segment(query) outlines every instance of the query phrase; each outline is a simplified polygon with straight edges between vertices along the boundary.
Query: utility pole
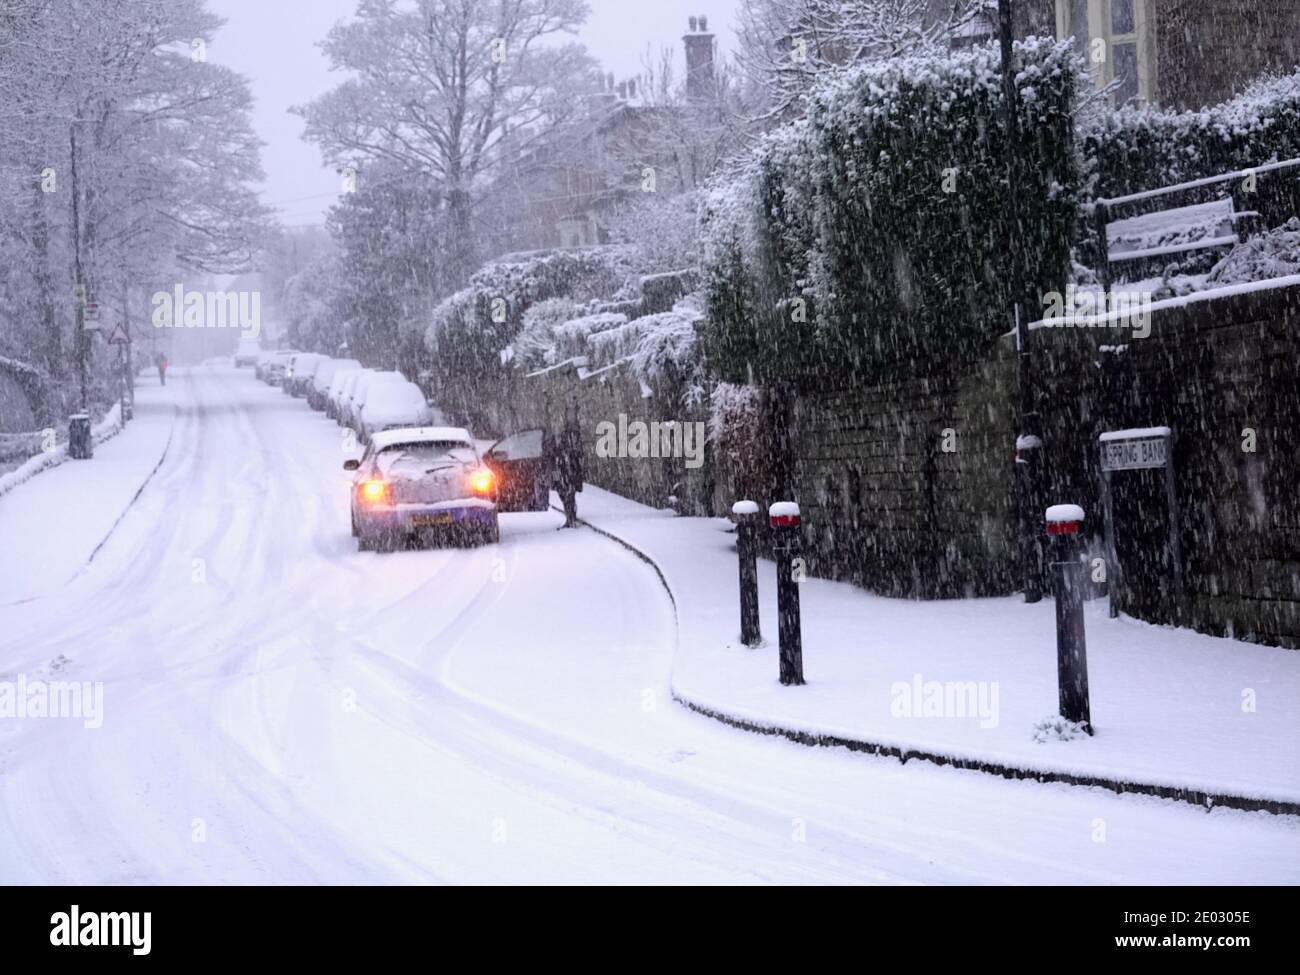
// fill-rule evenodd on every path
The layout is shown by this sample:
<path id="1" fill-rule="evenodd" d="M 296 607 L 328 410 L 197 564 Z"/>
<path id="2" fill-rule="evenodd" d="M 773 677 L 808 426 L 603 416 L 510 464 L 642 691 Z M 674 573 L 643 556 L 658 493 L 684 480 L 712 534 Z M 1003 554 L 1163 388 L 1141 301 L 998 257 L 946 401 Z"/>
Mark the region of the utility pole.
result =
<path id="1" fill-rule="evenodd" d="M 80 248 L 79 185 L 78 185 L 76 123 L 75 120 L 70 127 L 72 218 L 72 234 L 74 257 L 74 289 L 75 321 L 80 397 L 80 410 L 84 413 L 88 412 L 87 381 L 87 367 L 88 345 L 84 319 L 86 296 L 83 283 Z"/>
<path id="2" fill-rule="evenodd" d="M 1005 126 L 1008 196 L 1007 201 L 1011 304 L 1016 339 L 1017 415 L 1017 437 L 1015 459 L 1019 547 L 1025 601 L 1032 604 L 1041 600 L 1037 528 L 1032 510 L 1041 462 L 1041 432 L 1034 393 L 1028 345 L 1026 297 L 1026 251 L 1024 237 L 1022 197 L 1021 138 L 1013 50 L 1013 21 L 1011 0 L 998 0 L 998 10 Z"/>

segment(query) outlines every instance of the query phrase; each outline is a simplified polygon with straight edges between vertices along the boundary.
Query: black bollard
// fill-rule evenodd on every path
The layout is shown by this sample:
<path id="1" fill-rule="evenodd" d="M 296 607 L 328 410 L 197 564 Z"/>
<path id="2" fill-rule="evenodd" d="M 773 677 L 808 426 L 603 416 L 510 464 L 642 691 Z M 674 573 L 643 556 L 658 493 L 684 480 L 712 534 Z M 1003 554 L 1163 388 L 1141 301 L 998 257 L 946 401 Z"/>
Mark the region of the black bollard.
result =
<path id="1" fill-rule="evenodd" d="M 755 501 L 743 500 L 735 503 L 732 510 L 737 529 L 737 546 L 739 561 L 739 582 L 741 637 L 742 643 L 751 647 L 758 646 L 761 642 L 757 569 L 757 540 L 759 508 Z"/>
<path id="2" fill-rule="evenodd" d="M 1085 629 L 1083 611 L 1083 565 L 1080 561 L 1078 548 L 1079 526 L 1084 517 L 1083 509 L 1075 505 L 1056 505 L 1046 510 L 1047 530 L 1053 546 L 1054 593 L 1056 612 L 1059 710 L 1062 717 L 1082 725 L 1092 735 L 1087 669 Z"/>
<path id="3" fill-rule="evenodd" d="M 798 505 L 793 502 L 777 502 L 769 508 L 770 525 L 774 534 L 774 553 L 777 570 L 777 588 L 780 683 L 784 685 L 800 685 L 805 684 L 802 667 L 801 626 L 798 582 L 795 577 L 796 561 L 800 556 L 800 515 Z"/>

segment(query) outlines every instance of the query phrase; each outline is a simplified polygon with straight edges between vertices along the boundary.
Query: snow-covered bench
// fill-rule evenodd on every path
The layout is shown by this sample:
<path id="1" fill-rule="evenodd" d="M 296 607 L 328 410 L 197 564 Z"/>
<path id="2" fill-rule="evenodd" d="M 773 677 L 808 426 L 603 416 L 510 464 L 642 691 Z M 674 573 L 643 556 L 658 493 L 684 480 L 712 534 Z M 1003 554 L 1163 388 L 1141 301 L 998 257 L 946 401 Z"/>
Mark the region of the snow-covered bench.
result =
<path id="1" fill-rule="evenodd" d="M 1295 215 L 1300 187 L 1300 158 L 1109 199 L 1099 199 L 1091 205 L 1098 248 L 1098 277 L 1107 292 L 1115 278 L 1130 282 L 1175 257 L 1213 250 L 1226 251 L 1280 216 L 1278 212 L 1260 213 L 1265 209 Z M 1201 202 L 1170 206 L 1180 198 L 1197 197 Z M 1204 202 L 1205 195 L 1219 193 L 1217 198 Z"/>

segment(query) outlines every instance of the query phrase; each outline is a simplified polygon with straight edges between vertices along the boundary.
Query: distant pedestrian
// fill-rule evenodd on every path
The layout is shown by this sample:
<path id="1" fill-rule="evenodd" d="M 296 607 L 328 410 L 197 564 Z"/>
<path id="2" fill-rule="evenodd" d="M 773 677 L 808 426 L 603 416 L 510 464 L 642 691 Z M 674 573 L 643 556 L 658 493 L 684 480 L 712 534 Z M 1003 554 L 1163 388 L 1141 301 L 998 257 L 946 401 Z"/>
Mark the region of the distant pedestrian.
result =
<path id="1" fill-rule="evenodd" d="M 166 382 L 166 374 L 169 364 L 167 357 L 164 353 L 159 353 L 156 361 L 161 385 L 165 386 Z"/>
<path id="2" fill-rule="evenodd" d="M 578 528 L 576 508 L 576 494 L 581 492 L 584 478 L 583 467 L 583 454 L 581 432 L 576 416 L 571 413 L 566 416 L 564 425 L 557 439 L 555 452 L 556 458 L 556 488 L 561 498 L 565 516 L 564 528 Z"/>

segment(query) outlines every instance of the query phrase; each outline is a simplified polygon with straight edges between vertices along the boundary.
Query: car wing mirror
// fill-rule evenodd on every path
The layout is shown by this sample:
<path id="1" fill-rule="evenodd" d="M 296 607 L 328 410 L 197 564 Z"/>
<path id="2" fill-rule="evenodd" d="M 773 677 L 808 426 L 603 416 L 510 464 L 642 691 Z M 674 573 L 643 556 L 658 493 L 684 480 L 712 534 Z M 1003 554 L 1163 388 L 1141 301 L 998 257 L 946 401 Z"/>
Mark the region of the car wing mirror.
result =
<path id="1" fill-rule="evenodd" d="M 344 460 L 343 467 L 344 471 L 355 471 L 359 469 L 360 465 L 360 460 L 355 459 Z"/>

